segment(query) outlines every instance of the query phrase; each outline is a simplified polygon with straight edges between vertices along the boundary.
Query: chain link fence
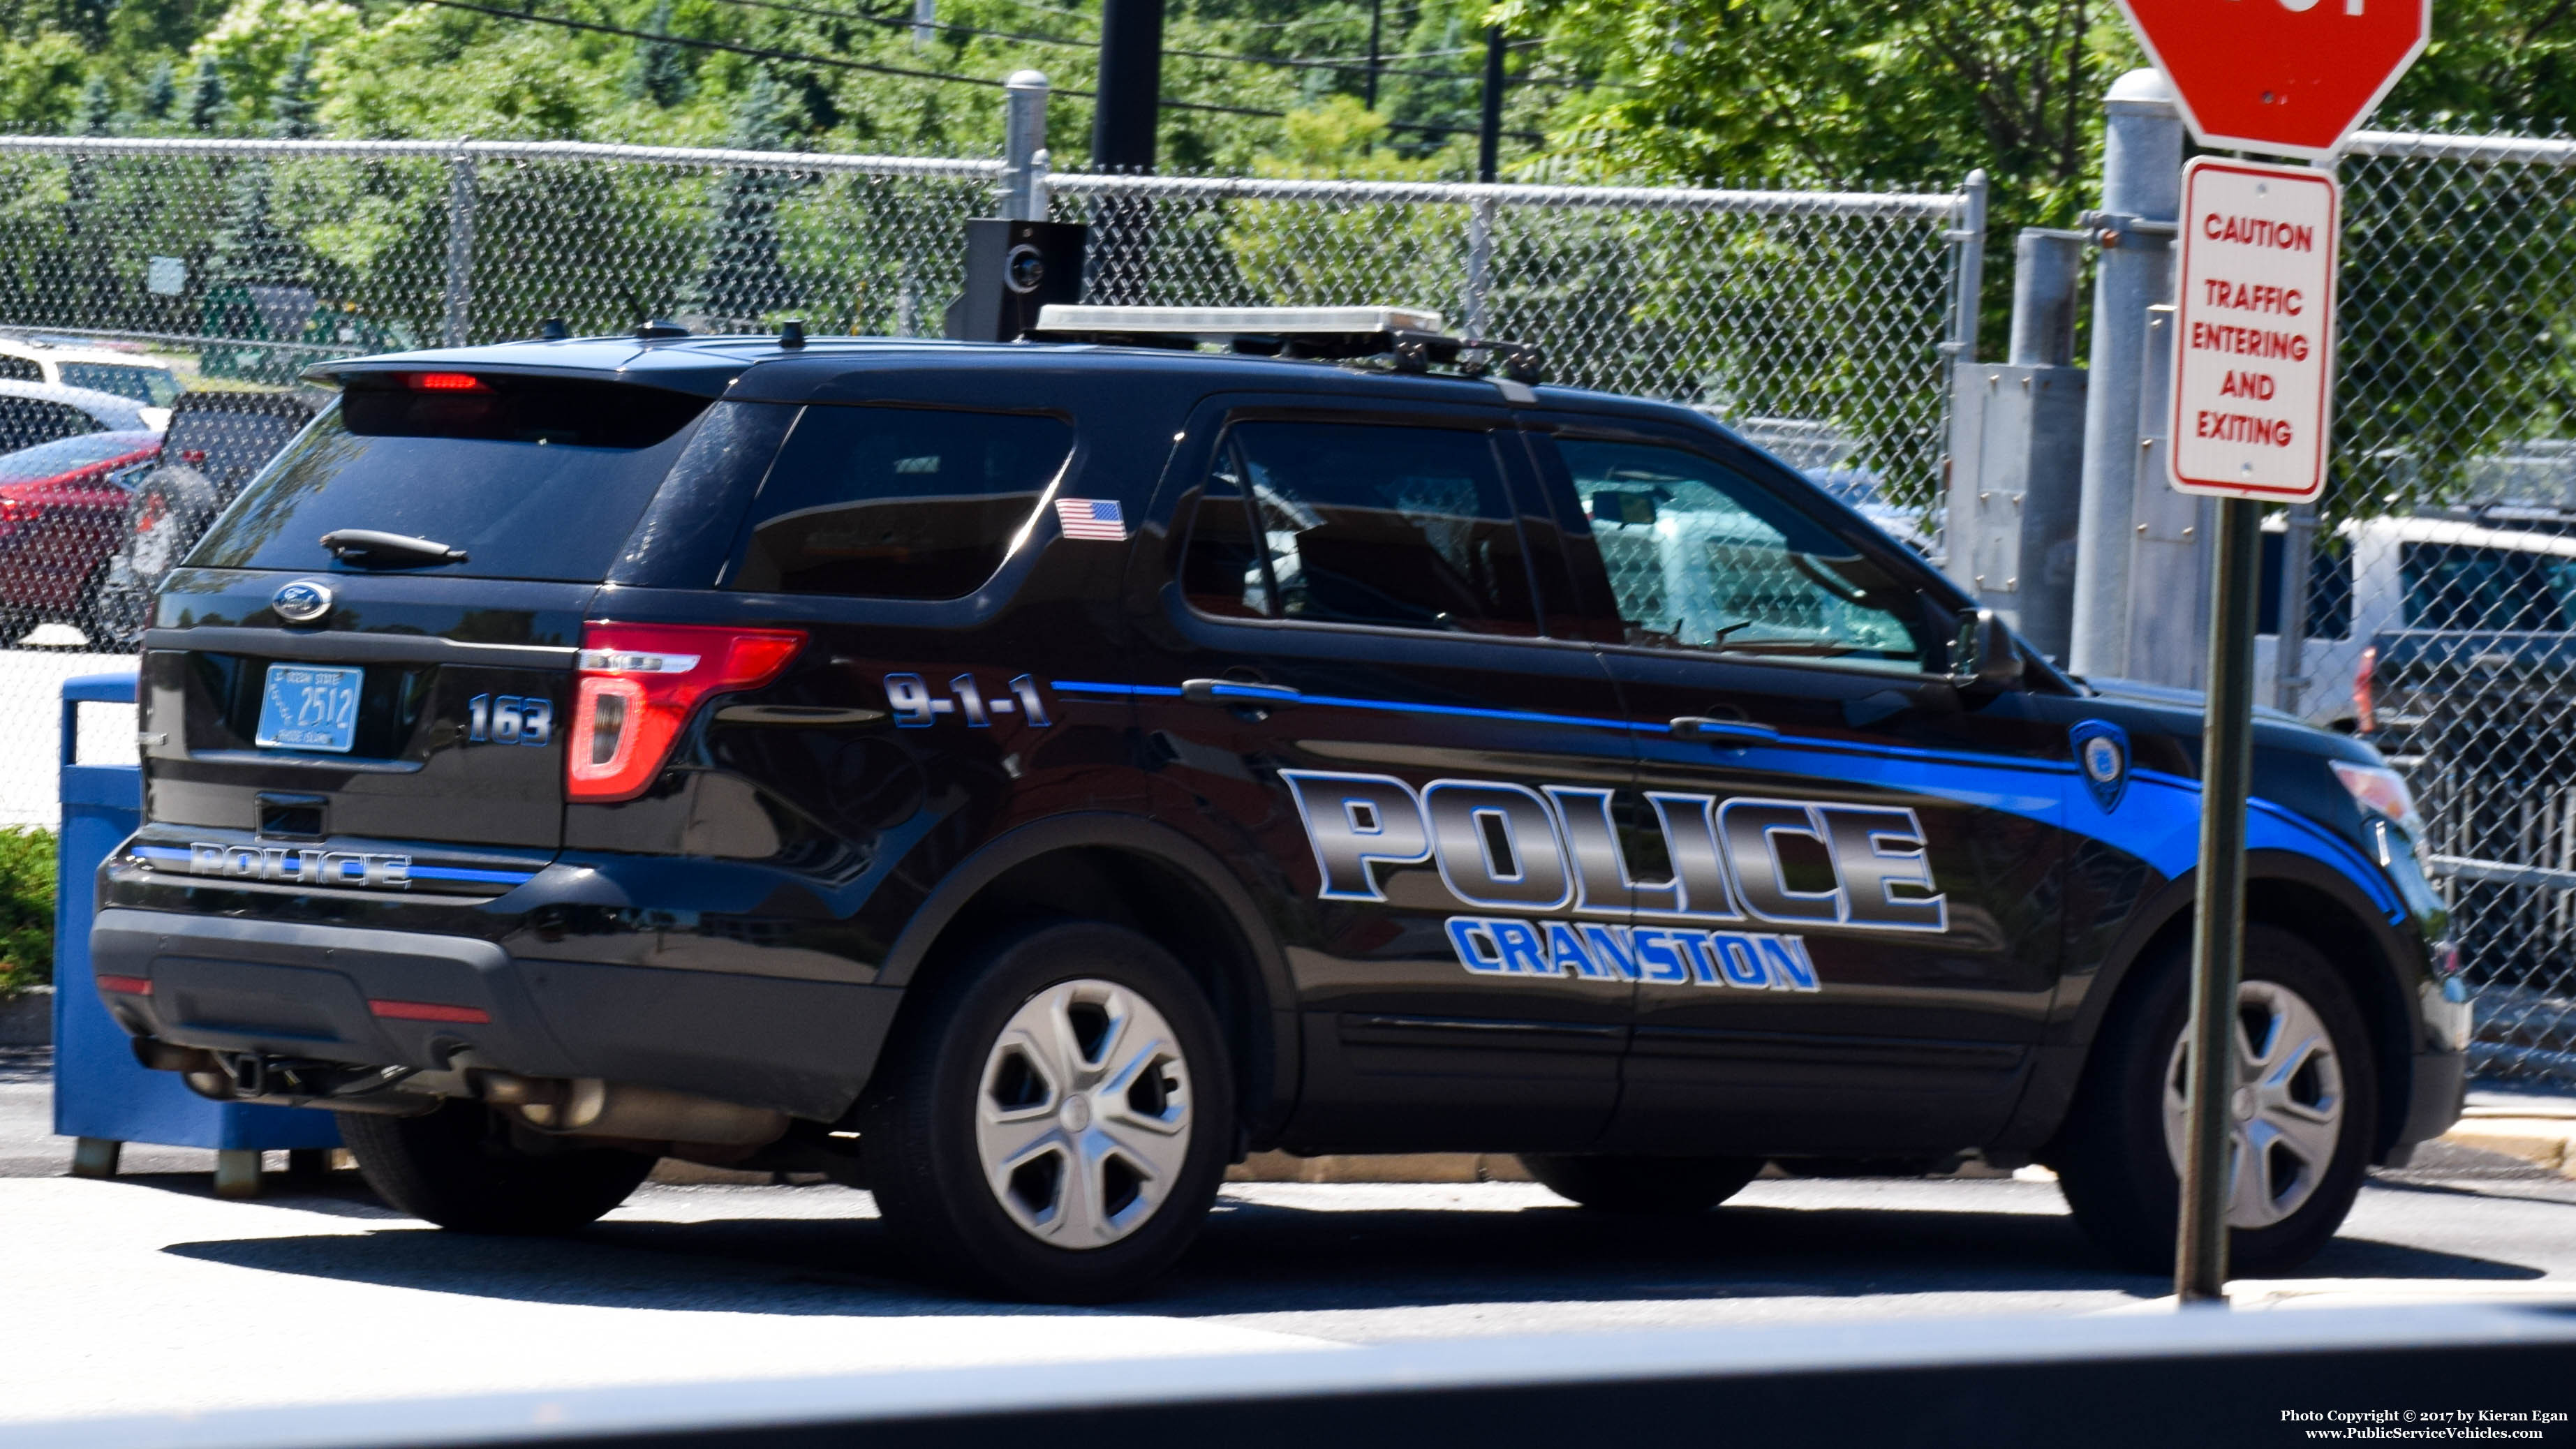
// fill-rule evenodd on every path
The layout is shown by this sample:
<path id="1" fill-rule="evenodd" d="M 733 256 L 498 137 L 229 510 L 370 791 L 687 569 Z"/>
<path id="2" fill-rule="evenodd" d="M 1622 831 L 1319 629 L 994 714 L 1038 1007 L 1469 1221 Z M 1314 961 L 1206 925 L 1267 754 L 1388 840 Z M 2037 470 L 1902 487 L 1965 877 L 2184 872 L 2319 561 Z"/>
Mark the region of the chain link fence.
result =
<path id="1" fill-rule="evenodd" d="M 2379 745 L 2412 781 L 2477 1008 L 2476 1069 L 2487 1077 L 2576 1085 L 2576 142 L 2550 138 L 2361 132 L 2339 164 L 2347 190 L 2340 301 L 2334 473 L 2322 507 L 2278 522 L 2267 541 L 2266 631 L 2294 626 L 2280 659 L 2280 703 L 2318 722 L 2356 730 Z M 2301 594 L 2278 593 L 2286 580 L 2305 576 Z"/>
<path id="2" fill-rule="evenodd" d="M 0 137 L 0 423 L 0 638 L 0 730 L 25 768 L 0 772 L 0 822 L 51 823 L 55 683 L 64 675 L 120 663 L 138 636 L 152 586 L 247 477 L 328 396 L 298 381 L 306 366 L 332 356 L 535 336 L 551 320 L 590 336 L 669 316 L 700 332 L 762 331 L 795 317 L 817 333 L 935 336 L 962 284 L 965 223 L 1033 174 L 1000 161 L 551 143 Z M 1047 179 L 1054 216 L 1095 226 L 1089 300 L 1252 305 L 1383 303 L 1438 307 L 1469 332 L 1541 345 L 1554 380 L 1684 401 L 1732 421 L 1852 499 L 1918 515 L 1937 492 L 1945 427 L 1944 362 L 1969 336 L 1981 260 L 1983 192 L 1834 193 L 1068 175 Z"/>

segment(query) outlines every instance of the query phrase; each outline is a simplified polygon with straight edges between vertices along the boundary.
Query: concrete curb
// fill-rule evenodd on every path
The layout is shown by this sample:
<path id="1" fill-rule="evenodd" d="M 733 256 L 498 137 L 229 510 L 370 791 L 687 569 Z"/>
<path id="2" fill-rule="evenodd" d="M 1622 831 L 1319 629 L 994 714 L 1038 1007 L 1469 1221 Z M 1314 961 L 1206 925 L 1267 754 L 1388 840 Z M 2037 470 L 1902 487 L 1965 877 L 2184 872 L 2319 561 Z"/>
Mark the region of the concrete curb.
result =
<path id="1" fill-rule="evenodd" d="M 1279 1183 L 1364 1183 L 1391 1184 L 1513 1182 L 1525 1183 L 1535 1181 L 1515 1157 L 1505 1154 L 1433 1153 L 1302 1157 L 1277 1151 L 1254 1154 L 1228 1169 L 1228 1182 Z"/>
<path id="2" fill-rule="evenodd" d="M 2576 1120 L 2551 1117 L 2499 1117 L 2477 1116 L 2462 1120 L 2440 1139 L 2447 1144 L 2511 1156 L 2566 1177 L 2576 1178 Z"/>

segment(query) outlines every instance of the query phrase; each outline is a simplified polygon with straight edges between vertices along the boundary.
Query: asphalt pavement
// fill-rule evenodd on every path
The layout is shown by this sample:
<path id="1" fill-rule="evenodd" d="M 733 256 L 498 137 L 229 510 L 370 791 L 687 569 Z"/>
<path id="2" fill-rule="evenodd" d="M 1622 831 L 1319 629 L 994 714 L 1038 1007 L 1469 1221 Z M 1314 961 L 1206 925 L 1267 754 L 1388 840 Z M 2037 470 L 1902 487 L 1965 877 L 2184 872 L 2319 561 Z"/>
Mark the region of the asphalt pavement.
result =
<path id="1" fill-rule="evenodd" d="M 131 1147 L 127 1175 L 107 1183 L 64 1178 L 70 1144 L 49 1134 L 41 1055 L 0 1056 L 0 1323 L 47 1326 L 0 1353 L 0 1422 L 310 1402 L 901 1369 L 1277 1351 L 1440 1337 L 1910 1317 L 2109 1311 L 2150 1304 L 2166 1281 L 2106 1268 L 2071 1225 L 2052 1182 L 2010 1179 L 1760 1180 L 1718 1212 L 1684 1219 L 1619 1219 L 1579 1211 L 1534 1184 L 1232 1184 L 1194 1253 L 1146 1299 L 1106 1310 L 1039 1309 L 958 1299 L 915 1280 L 863 1193 L 834 1186 L 647 1186 L 608 1219 L 568 1241 L 489 1240 L 442 1233 L 383 1209 L 351 1172 L 242 1203 L 210 1196 L 211 1154 Z M 2576 1182 L 2496 1155 L 2438 1147 L 2419 1170 L 2376 1174 L 2342 1236 L 2308 1272 L 2413 1292 L 2517 1295 L 2576 1287 Z"/>

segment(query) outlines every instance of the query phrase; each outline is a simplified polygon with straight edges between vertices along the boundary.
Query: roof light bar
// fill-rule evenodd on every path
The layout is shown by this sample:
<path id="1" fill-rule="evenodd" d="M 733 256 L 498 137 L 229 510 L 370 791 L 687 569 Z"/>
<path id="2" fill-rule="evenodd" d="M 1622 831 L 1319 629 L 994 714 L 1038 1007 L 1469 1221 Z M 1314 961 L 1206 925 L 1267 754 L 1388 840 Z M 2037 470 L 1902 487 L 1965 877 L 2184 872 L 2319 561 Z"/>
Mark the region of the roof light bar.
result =
<path id="1" fill-rule="evenodd" d="M 1258 334 L 1275 336 L 1377 334 L 1398 331 L 1444 333 L 1446 321 L 1440 312 L 1425 309 L 1367 306 L 1321 307 L 1222 307 L 1114 306 L 1049 304 L 1041 308 L 1037 333 L 1145 333 L 1192 336 L 1207 341 L 1228 341 L 1237 336 Z"/>
<path id="2" fill-rule="evenodd" d="M 1048 304 L 1040 309 L 1038 323 L 1026 340 L 1091 343 L 1185 350 L 1212 343 L 1237 353 L 1301 360 L 1385 359 L 1399 372 L 1424 373 L 1437 364 L 1474 378 L 1495 370 L 1522 384 L 1539 382 L 1543 358 L 1535 345 L 1492 339 L 1461 338 L 1447 333 L 1443 314 L 1429 309 L 1379 306 L 1309 307 L 1199 307 Z"/>

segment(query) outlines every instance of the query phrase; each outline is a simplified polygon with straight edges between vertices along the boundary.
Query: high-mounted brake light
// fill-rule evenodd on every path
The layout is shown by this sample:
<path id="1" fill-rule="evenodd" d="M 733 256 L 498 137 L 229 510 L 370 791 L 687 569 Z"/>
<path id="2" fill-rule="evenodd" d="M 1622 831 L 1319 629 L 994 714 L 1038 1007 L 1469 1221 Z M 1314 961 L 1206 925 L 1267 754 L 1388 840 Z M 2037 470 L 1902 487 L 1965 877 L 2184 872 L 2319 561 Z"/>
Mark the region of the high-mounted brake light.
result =
<path id="1" fill-rule="evenodd" d="M 487 392 L 492 390 L 486 382 L 472 374 L 449 372 L 426 372 L 406 375 L 408 385 L 415 390 L 439 392 Z"/>
<path id="2" fill-rule="evenodd" d="M 606 803 L 637 798 L 659 774 L 699 702 L 711 694 L 757 688 L 775 679 L 807 640 L 802 631 L 734 629 L 720 626 L 593 624 L 586 627 L 579 657 L 572 732 L 568 742 L 567 797 L 575 802 Z"/>

